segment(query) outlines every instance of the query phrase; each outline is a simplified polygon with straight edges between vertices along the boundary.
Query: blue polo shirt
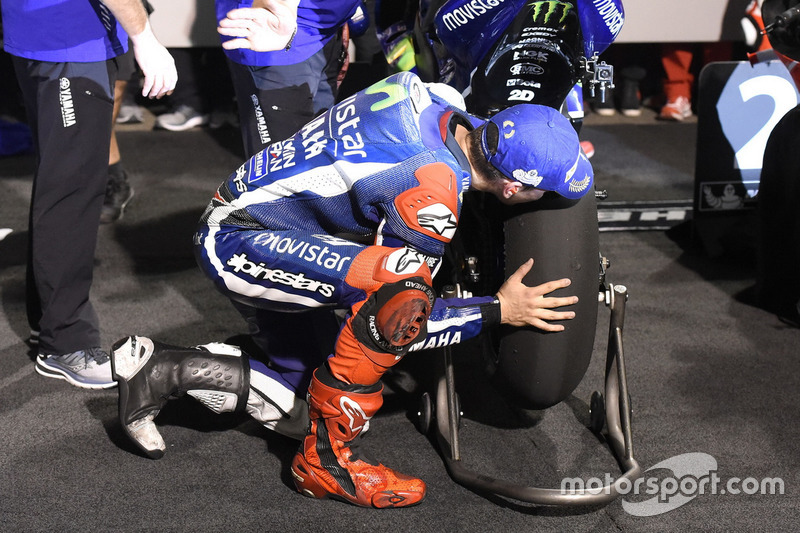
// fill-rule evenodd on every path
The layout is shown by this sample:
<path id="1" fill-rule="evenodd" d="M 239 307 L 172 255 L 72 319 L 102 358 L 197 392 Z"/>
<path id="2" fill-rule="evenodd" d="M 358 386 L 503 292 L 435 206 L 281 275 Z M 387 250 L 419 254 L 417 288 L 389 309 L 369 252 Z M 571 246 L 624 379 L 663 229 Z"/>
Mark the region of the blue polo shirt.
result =
<path id="1" fill-rule="evenodd" d="M 98 0 L 4 0 L 2 6 L 4 48 L 7 53 L 20 57 L 46 62 L 91 62 L 104 61 L 127 52 L 128 37 L 108 8 Z"/>
<path id="2" fill-rule="evenodd" d="M 290 51 L 260 52 L 245 49 L 225 50 L 226 55 L 233 61 L 240 64 L 252 66 L 288 65 L 303 62 L 322 48 L 353 15 L 360 0 L 300 0 L 298 8 L 298 29 Z M 231 9 L 252 6 L 252 0 L 216 0 L 217 21 L 222 20 Z M 223 41 L 231 38 L 222 36 Z"/>

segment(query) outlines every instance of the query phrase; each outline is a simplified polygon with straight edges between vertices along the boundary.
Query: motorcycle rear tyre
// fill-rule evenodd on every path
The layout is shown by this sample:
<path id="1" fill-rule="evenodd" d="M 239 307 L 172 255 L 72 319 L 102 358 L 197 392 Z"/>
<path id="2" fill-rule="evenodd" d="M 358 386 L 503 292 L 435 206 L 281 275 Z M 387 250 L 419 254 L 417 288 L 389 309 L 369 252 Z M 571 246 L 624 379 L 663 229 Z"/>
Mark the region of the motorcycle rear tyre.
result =
<path id="1" fill-rule="evenodd" d="M 501 332 L 497 362 L 497 376 L 503 389 L 509 393 L 521 407 L 532 409 L 544 409 L 561 402 L 573 392 L 584 376 L 592 356 L 597 322 L 599 283 L 599 235 L 596 198 L 591 193 L 578 200 L 571 200 L 549 193 L 542 199 L 520 208 L 504 222 L 505 244 L 505 272 L 506 278 L 530 257 L 534 258 L 534 266 L 524 280 L 525 285 L 534 286 L 552 280 L 568 277 L 572 282 L 569 287 L 555 291 L 550 296 L 578 295 L 580 302 L 567 308 L 575 311 L 576 318 L 562 322 L 566 328 L 563 332 L 548 333 L 535 328 L 510 328 Z"/>

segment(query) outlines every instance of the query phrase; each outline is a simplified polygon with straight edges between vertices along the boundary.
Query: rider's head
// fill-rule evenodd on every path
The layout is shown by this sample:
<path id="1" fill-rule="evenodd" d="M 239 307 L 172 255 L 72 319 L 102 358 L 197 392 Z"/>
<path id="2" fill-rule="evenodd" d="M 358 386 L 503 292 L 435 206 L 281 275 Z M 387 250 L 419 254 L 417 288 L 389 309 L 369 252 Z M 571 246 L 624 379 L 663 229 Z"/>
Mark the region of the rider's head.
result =
<path id="1" fill-rule="evenodd" d="M 553 108 L 534 104 L 522 104 L 505 109 L 492 117 L 475 133 L 479 138 L 482 155 L 489 164 L 484 172 L 490 180 L 493 174 L 509 183 L 518 184 L 517 189 L 535 189 L 541 191 L 553 191 L 566 198 L 577 199 L 592 190 L 593 172 L 591 165 L 581 150 L 577 134 L 567 118 Z"/>

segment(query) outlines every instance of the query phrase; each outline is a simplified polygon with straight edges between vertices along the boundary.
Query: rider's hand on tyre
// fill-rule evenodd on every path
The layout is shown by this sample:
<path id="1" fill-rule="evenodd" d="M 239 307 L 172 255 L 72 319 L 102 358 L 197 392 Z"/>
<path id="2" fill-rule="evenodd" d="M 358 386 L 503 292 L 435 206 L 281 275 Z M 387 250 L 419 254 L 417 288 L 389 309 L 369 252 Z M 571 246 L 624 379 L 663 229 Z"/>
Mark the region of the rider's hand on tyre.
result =
<path id="1" fill-rule="evenodd" d="M 501 323 L 518 327 L 531 326 L 538 328 L 544 331 L 556 332 L 565 330 L 564 325 L 549 323 L 553 321 L 569 320 L 575 317 L 575 311 L 559 311 L 555 309 L 575 304 L 579 301 L 577 296 L 551 297 L 547 295 L 558 289 L 567 287 L 572 283 L 569 278 L 550 281 L 534 287 L 529 287 L 523 283 L 523 279 L 533 267 L 533 259 L 529 259 L 526 263 L 520 266 L 504 283 L 500 288 L 497 295 L 501 308 Z"/>

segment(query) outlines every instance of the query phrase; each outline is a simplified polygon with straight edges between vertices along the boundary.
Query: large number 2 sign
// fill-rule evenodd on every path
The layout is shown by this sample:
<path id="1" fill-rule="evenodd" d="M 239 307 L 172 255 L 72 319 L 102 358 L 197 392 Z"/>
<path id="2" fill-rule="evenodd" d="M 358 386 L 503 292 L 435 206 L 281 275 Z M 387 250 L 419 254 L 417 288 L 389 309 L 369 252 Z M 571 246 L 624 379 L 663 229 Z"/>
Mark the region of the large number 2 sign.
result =
<path id="1" fill-rule="evenodd" d="M 800 102 L 800 96 L 785 66 L 777 61 L 751 66 L 749 62 L 721 62 L 706 64 L 699 78 L 698 139 L 696 156 L 693 229 L 708 254 L 715 256 L 723 253 L 728 244 L 749 239 L 743 228 L 751 228 L 758 197 L 765 147 L 773 129 L 783 116 Z"/>
<path id="2" fill-rule="evenodd" d="M 743 181 L 758 180 L 762 166 L 764 150 L 771 131 L 784 114 L 797 105 L 800 100 L 800 95 L 785 67 L 779 62 L 763 63 L 752 66 L 748 63 L 742 62 L 736 67 L 724 87 L 717 104 L 717 111 L 723 132 L 735 153 L 735 166 L 741 171 Z"/>

